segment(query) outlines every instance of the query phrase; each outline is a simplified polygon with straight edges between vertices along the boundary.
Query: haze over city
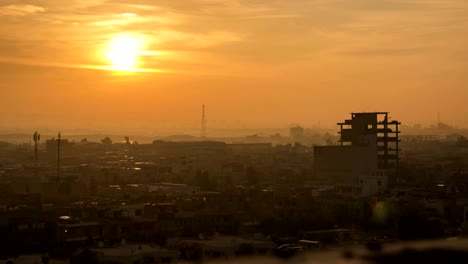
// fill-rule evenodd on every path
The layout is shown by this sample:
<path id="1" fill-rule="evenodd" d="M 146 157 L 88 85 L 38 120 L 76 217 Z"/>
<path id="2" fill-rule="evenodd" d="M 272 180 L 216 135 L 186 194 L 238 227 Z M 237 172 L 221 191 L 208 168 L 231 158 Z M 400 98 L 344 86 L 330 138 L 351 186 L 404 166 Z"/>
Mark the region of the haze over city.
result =
<path id="1" fill-rule="evenodd" d="M 249 1 L 245 0 L 156 1 L 144 0 L 135 1 L 71 0 L 66 2 L 47 0 L 29 1 L 5 0 L 0 3 L 0 88 L 2 92 L 0 118 L 3 132 L 40 127 L 54 130 L 87 129 L 94 131 L 118 132 L 124 127 L 146 133 L 200 127 L 201 105 L 206 104 L 209 128 L 284 128 L 295 122 L 307 127 L 319 125 L 332 128 L 344 113 L 360 111 L 389 111 L 405 124 L 436 124 L 438 111 L 446 124 L 467 127 L 468 71 L 468 34 L 468 2 L 461 0 L 383 0 L 378 2 L 371 0 L 346 1 L 342 0 Z"/>
<path id="2" fill-rule="evenodd" d="M 468 0 L 0 0 L 0 264 L 89 264 L 238 263 L 363 263 L 468 263 Z"/>

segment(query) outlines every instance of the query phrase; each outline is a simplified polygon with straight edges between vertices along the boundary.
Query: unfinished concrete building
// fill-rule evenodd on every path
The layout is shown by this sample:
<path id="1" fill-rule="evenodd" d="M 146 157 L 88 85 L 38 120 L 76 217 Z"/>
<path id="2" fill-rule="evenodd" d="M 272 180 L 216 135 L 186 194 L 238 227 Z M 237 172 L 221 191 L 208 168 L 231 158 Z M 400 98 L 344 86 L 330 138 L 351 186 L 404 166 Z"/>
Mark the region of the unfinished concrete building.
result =
<path id="1" fill-rule="evenodd" d="M 401 123 L 395 120 L 389 122 L 388 112 L 367 112 L 365 113 L 351 113 L 352 118 L 346 120 L 342 123 L 337 123 L 340 127 L 340 132 L 341 137 L 340 141 L 342 146 L 345 145 L 361 146 L 369 144 L 368 140 L 369 136 L 375 136 L 377 144 L 378 169 L 394 169 L 398 168 L 399 154 L 399 126 Z"/>
<path id="2" fill-rule="evenodd" d="M 314 146 L 314 177 L 318 182 L 336 185 L 339 190 L 344 193 L 350 193 L 360 195 L 371 195 L 385 191 L 388 182 L 390 185 L 394 180 L 398 166 L 399 154 L 399 132 L 398 128 L 400 124 L 398 121 L 390 121 L 387 112 L 374 112 L 370 113 L 352 113 L 350 119 L 338 124 L 340 127 L 340 145 Z"/>

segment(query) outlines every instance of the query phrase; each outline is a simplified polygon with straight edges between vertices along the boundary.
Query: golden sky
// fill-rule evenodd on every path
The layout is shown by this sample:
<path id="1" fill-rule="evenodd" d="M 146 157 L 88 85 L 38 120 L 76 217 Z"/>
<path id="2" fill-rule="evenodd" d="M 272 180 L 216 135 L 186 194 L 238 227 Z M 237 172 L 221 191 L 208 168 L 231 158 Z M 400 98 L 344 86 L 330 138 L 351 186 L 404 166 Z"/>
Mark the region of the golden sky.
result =
<path id="1" fill-rule="evenodd" d="M 77 128 L 91 128 L 105 131 L 126 127 L 140 128 L 146 131 L 162 128 L 199 127 L 201 106 L 206 103 L 209 126 L 222 128 L 247 127 L 286 127 L 295 122 L 310 128 L 319 122 L 324 126 L 332 126 L 357 111 L 390 111 L 392 117 L 406 123 L 434 124 L 439 111 L 444 122 L 468 127 L 468 0 L 193 0 L 0 0 L 0 106 L 0 128 L 43 127 L 54 129 Z M 136 59 L 130 69 L 117 70 L 116 61 L 131 62 Z M 123 38 L 125 45 L 112 49 L 112 42 Z"/>

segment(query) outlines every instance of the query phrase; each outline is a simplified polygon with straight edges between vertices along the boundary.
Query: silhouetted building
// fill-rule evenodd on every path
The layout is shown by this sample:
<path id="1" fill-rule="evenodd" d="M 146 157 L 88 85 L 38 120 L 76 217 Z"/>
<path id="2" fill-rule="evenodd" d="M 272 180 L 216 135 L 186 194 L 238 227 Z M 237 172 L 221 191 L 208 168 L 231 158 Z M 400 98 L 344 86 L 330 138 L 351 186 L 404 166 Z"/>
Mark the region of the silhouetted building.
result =
<path id="1" fill-rule="evenodd" d="M 375 172 L 378 168 L 377 145 L 376 147 L 375 137 L 369 136 L 365 138 L 369 140 L 367 145 L 334 146 L 314 146 L 314 169 L 316 178 L 322 181 L 333 183 L 350 183 L 357 182 L 359 177 L 363 175 L 369 175 Z"/>
<path id="2" fill-rule="evenodd" d="M 376 137 L 377 141 L 378 163 L 380 169 L 396 168 L 398 167 L 399 141 L 399 132 L 398 127 L 401 123 L 395 120 L 390 122 L 388 119 L 388 112 L 374 112 L 370 113 L 352 113 L 352 119 L 345 120 L 345 122 L 339 124 L 341 137 L 340 141 L 342 145 L 349 143 L 354 146 L 359 145 L 369 145 L 367 138 L 368 135 L 372 135 Z"/>
<path id="3" fill-rule="evenodd" d="M 290 130 L 290 137 L 294 139 L 299 139 L 303 137 L 304 135 L 304 131 L 305 131 L 303 127 L 296 125 L 298 126 L 291 127 Z"/>
<path id="4" fill-rule="evenodd" d="M 315 176 L 318 180 L 331 182 L 342 186 L 344 191 L 356 194 L 369 195 L 384 191 L 386 185 L 388 181 L 387 176 L 389 171 L 395 171 L 398 167 L 399 140 L 398 121 L 388 121 L 388 112 L 374 112 L 370 113 L 352 113 L 352 119 L 346 120 L 342 123 L 337 123 L 340 127 L 340 138 L 341 146 L 316 146 L 314 149 L 314 172 Z"/>

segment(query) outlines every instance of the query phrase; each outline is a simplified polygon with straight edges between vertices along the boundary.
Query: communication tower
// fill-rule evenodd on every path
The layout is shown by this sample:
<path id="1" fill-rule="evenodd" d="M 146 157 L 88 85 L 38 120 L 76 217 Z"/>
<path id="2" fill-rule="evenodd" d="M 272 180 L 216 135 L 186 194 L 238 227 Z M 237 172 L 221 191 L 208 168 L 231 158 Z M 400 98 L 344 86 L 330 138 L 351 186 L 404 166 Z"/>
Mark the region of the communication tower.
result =
<path id="1" fill-rule="evenodd" d="M 207 134 L 206 124 L 205 107 L 204 103 L 202 106 L 202 112 L 201 129 L 201 138 L 206 138 Z"/>

